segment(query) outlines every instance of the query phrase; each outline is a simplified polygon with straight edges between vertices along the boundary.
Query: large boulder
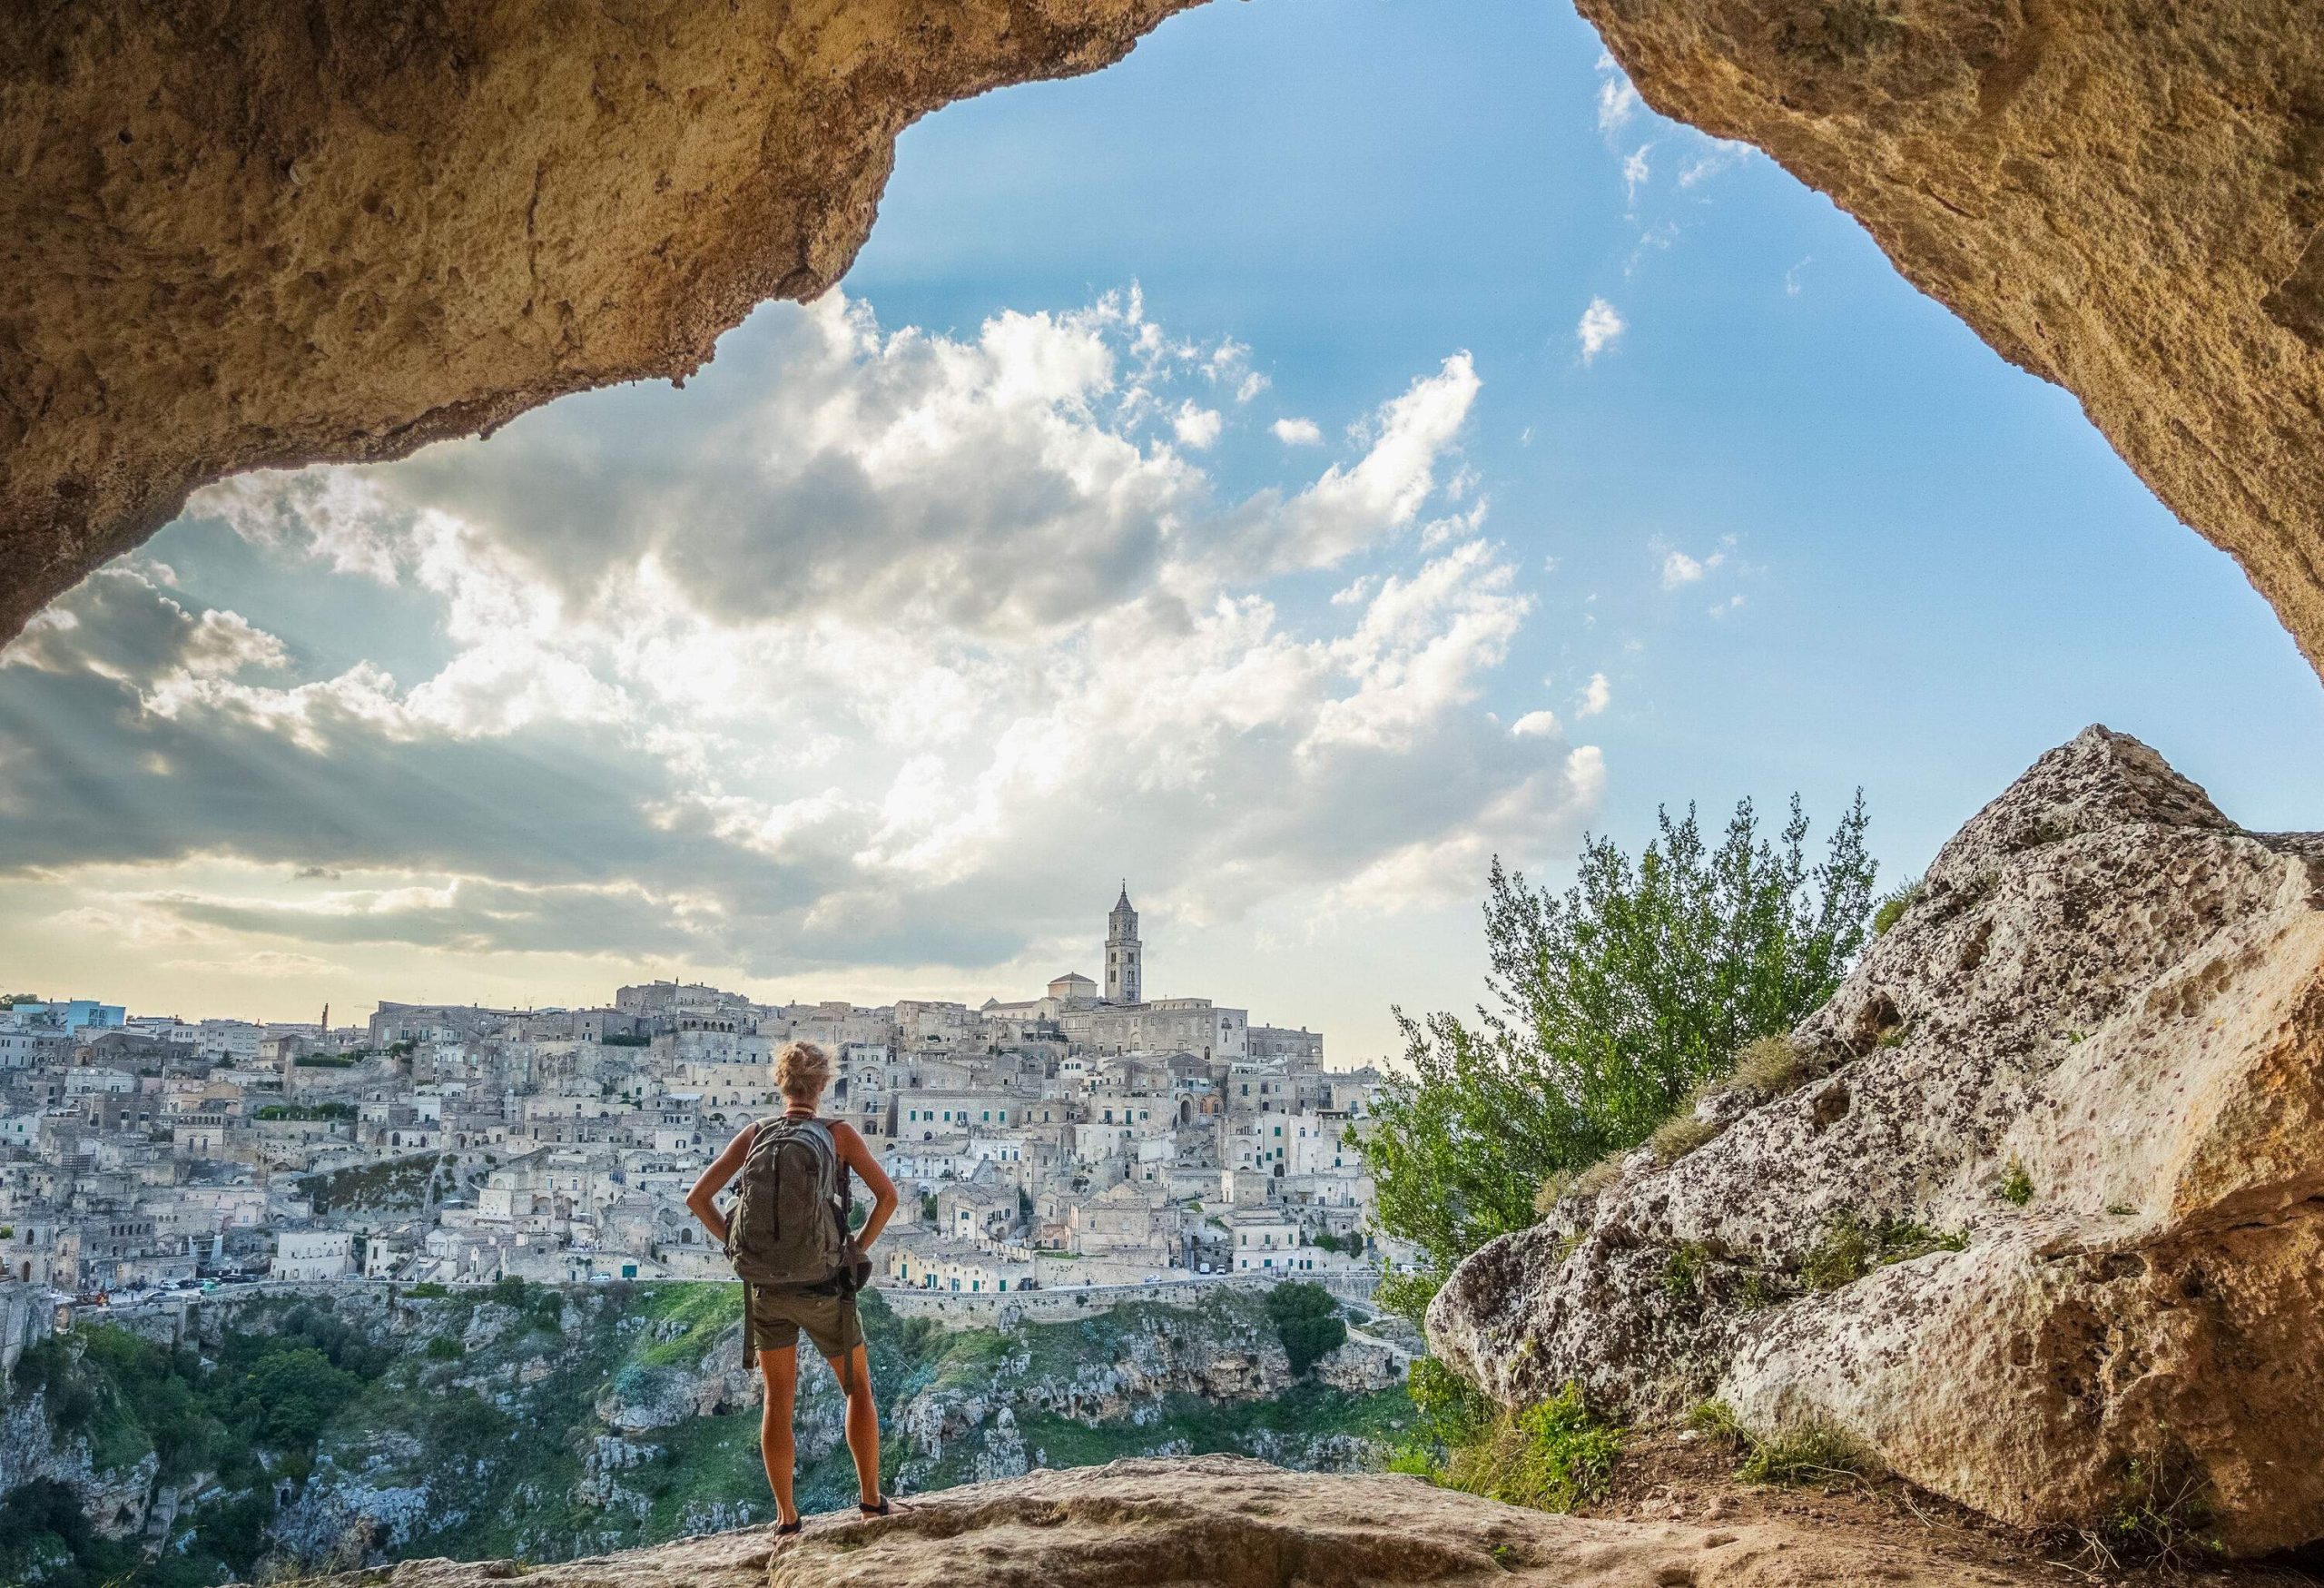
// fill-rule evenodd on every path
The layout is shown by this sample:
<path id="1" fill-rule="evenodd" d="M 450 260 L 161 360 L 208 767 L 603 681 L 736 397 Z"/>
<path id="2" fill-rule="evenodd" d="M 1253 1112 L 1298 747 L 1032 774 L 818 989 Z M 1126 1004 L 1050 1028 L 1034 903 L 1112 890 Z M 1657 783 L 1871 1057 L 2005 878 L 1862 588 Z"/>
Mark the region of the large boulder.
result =
<path id="1" fill-rule="evenodd" d="M 2314 1334 L 2324 1309 L 2324 837 L 2247 833 L 2140 741 L 2094 726 L 2043 758 L 1946 844 L 1901 921 L 1871 945 L 1832 1001 L 1791 1034 L 1798 1071 L 1780 1096 L 1714 1095 L 1699 1112 L 1721 1133 L 1665 1167 L 1651 1148 L 1630 1156 L 1610 1189 L 1562 1202 L 1535 1228 L 1492 1242 L 1455 1272 L 1429 1316 L 1434 1348 L 1502 1403 L 1529 1404 L 1575 1380 L 1602 1406 L 1638 1416 L 1717 1396 L 1760 1435 L 1815 1425 L 1857 1441 L 1901 1475 L 2017 1524 L 2088 1526 L 2158 1491 L 2234 1553 L 2264 1552 L 2324 1536 L 2324 1360 Z"/>

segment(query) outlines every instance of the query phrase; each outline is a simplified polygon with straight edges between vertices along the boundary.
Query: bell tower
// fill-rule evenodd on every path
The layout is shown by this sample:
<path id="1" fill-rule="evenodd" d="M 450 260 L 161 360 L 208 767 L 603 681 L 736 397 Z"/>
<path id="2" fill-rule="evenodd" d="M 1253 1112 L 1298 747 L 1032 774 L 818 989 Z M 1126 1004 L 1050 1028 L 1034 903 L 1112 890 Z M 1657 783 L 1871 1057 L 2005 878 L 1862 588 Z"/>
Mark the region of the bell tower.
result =
<path id="1" fill-rule="evenodd" d="M 1141 945 L 1137 936 L 1137 915 L 1128 897 L 1125 879 L 1119 899 L 1108 916 L 1106 947 L 1104 986 L 1106 1001 L 1117 1004 L 1142 1003 Z"/>

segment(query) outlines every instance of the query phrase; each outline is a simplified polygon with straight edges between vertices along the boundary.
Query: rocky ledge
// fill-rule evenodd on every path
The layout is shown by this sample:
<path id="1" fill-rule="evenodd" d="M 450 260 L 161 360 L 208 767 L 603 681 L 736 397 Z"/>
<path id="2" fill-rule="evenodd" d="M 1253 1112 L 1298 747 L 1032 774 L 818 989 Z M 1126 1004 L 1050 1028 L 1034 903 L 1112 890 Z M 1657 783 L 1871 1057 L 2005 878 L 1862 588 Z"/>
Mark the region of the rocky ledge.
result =
<path id="1" fill-rule="evenodd" d="M 1490 1244 L 1454 1274 L 1429 1318 L 1437 1351 L 1504 1404 L 1528 1404 L 1576 1381 L 1600 1407 L 1638 1418 L 1714 1396 L 1761 1435 L 1812 1428 L 1857 1443 L 1904 1478 L 2022 1527 L 2094 1526 L 2132 1504 L 2169 1504 L 2236 1554 L 2290 1547 L 2324 1535 L 2324 1368 L 2313 1331 L 2324 1310 L 2324 836 L 2248 833 L 2138 740 L 2094 726 L 2043 759 L 1945 845 L 1894 929 L 1873 942 L 1830 1003 L 1701 1101 L 1692 1122 L 1556 1202 L 1540 1226 Z"/>
<path id="2" fill-rule="evenodd" d="M 1351 1588 L 1357 1584 L 1658 1584 L 1664 1588 L 1770 1588 L 1807 1583 L 1914 1588 L 2000 1588 L 2052 1580 L 2046 1573 L 1944 1553 L 1928 1539 L 1775 1519 L 1709 1526 L 1591 1520 L 1532 1512 L 1434 1487 L 1415 1477 L 1294 1474 L 1242 1457 L 1136 1460 L 971 1485 L 911 1500 L 910 1509 L 885 1519 L 819 1519 L 792 1540 L 762 1527 L 554 1566 L 418 1561 L 360 1575 L 362 1588 L 473 1588 L 522 1575 L 529 1588 L 1137 1588 L 1143 1584 Z"/>

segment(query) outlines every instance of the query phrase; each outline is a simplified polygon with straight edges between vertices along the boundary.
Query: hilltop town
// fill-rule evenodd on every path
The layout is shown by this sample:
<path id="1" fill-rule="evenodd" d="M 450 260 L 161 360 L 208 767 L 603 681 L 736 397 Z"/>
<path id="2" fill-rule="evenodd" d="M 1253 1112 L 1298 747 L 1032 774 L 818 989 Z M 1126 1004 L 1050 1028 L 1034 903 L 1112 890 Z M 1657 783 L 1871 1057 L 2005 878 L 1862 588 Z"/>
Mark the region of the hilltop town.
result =
<path id="1" fill-rule="evenodd" d="M 1359 1293 L 1387 1259 L 1367 1225 L 1372 1189 L 1355 1149 L 1383 1079 L 1377 1070 L 1327 1070 L 1320 1032 L 1265 1025 L 1203 997 L 1146 999 L 1142 942 L 1126 884 L 1107 922 L 1102 978 L 1061 974 L 1038 997 L 1013 1001 L 770 1004 L 704 984 L 656 981 L 620 988 L 607 1007 L 522 1011 L 382 1002 L 360 1027 L 146 1016 L 95 1001 L 20 1001 L 0 1011 L 0 1256 L 10 1281 L 89 1298 L 251 1281 L 553 1282 L 726 1277 L 725 1261 L 682 1204 L 692 1180 L 737 1128 L 782 1108 L 771 1084 L 771 1056 L 794 1038 L 823 1043 L 836 1065 L 825 1109 L 862 1131 L 898 1184 L 902 1205 L 875 1254 L 886 1287 L 970 1296 L 1246 1276 L 1307 1278 Z"/>

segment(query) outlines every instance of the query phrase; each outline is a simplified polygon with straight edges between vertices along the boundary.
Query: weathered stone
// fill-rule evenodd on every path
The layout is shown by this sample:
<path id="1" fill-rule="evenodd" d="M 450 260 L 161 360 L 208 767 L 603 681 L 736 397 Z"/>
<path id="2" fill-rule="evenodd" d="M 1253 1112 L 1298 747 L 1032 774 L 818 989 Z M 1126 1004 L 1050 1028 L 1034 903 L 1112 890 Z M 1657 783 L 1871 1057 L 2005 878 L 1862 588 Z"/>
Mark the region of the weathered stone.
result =
<path id="1" fill-rule="evenodd" d="M 1689 1584 L 1695 1588 L 2005 1588 L 2043 1581 L 2042 1573 L 1945 1556 L 1923 1538 L 1904 1540 L 1775 1520 L 1711 1527 L 1586 1520 L 1528 1511 L 1433 1487 L 1415 1477 L 1297 1475 L 1239 1457 L 1137 1460 L 965 1486 L 915 1499 L 889 1519 L 815 1519 L 801 1536 L 778 1541 L 764 1528 L 551 1566 L 415 1561 L 362 1575 L 363 1588 L 476 1588 L 521 1573 L 528 1588 L 833 1588 L 858 1583 L 885 1588 L 1138 1588 L 1139 1584 L 1247 1587 L 1491 1583 L 1511 1588 L 1612 1588 L 1618 1584 Z"/>
<path id="2" fill-rule="evenodd" d="M 1577 0 L 1650 105 L 1718 135 L 1754 143 L 1860 220 L 1906 278 L 1954 311 L 2007 360 L 2074 391 L 2093 422 L 2169 507 L 2240 564 L 2319 670 L 2324 670 L 2324 5 L 2313 0 Z"/>
<path id="3" fill-rule="evenodd" d="M 1531 1402 L 1573 1379 L 1601 1404 L 1635 1415 L 1716 1395 L 1760 1432 L 1823 1424 L 1855 1438 L 1910 1480 L 2021 1525 L 2092 1524 L 2158 1469 L 2200 1504 L 2228 1549 L 2254 1553 L 2324 1536 L 2324 1365 L 2311 1341 L 2324 1306 L 2324 837 L 2245 833 L 2140 742 L 2093 727 L 2043 759 L 1945 846 L 1915 903 L 1793 1039 L 1816 1080 L 1751 1110 L 1667 1169 L 1641 1151 L 1613 1189 L 1488 1247 L 1456 1273 L 1431 1312 L 1431 1336 L 1444 1356 L 1504 1403 Z M 1866 1253 L 1861 1277 L 1828 1271 L 1850 1235 Z"/>
<path id="4" fill-rule="evenodd" d="M 172 518 L 192 487 L 244 468 L 397 458 L 430 440 L 487 429 L 562 393 L 623 380 L 690 374 L 757 301 L 817 296 L 841 276 L 867 234 L 901 130 L 928 110 L 1003 84 L 1086 72 L 1119 58 L 1143 32 L 1193 0 L 813 0 L 810 4 L 713 5 L 684 0 L 470 0 L 419 7 L 384 0 L 215 0 L 168 8 L 101 0 L 69 7 L 0 6 L 0 642 L 44 602 Z"/>

